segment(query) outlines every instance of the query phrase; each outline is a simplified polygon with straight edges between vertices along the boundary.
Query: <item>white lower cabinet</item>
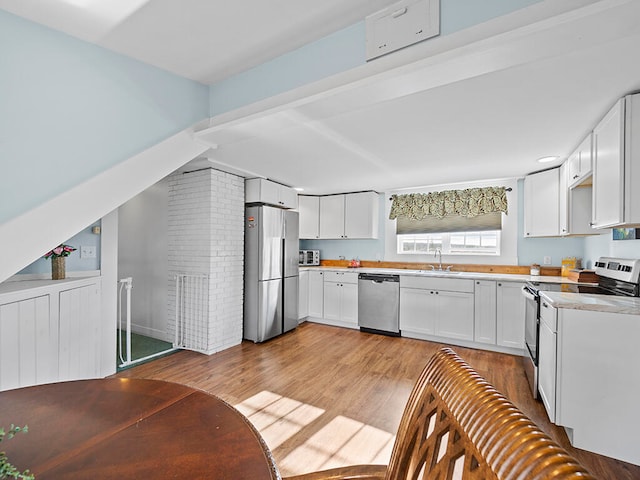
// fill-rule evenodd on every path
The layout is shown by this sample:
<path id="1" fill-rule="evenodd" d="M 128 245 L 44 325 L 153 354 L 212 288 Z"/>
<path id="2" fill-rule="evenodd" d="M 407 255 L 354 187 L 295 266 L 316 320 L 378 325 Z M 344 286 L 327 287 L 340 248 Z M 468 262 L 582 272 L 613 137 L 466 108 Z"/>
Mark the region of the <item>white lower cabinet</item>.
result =
<path id="1" fill-rule="evenodd" d="M 323 306 L 324 302 L 324 272 L 320 271 L 309 271 L 309 287 L 308 310 L 308 316 L 317 319 L 323 318 L 324 312 Z"/>
<path id="2" fill-rule="evenodd" d="M 640 391 L 639 358 L 637 342 L 640 337 L 640 317 L 636 314 L 567 308 L 554 308 L 550 301 L 547 307 L 541 306 L 540 348 L 539 353 L 539 390 L 550 420 L 565 429 L 572 446 L 634 464 L 640 466 L 640 451 L 637 440 L 640 423 L 637 407 Z"/>
<path id="3" fill-rule="evenodd" d="M 475 281 L 474 302 L 474 342 L 496 345 L 496 321 L 497 297 L 496 282 L 491 280 L 479 280 Z"/>
<path id="4" fill-rule="evenodd" d="M 323 318 L 325 323 L 352 328 L 358 328 L 358 294 L 357 273 L 351 272 L 326 272 L 324 280 L 324 314 Z"/>
<path id="5" fill-rule="evenodd" d="M 556 325 L 557 319 L 557 310 L 549 305 L 546 301 L 541 300 L 541 314 L 539 334 L 539 354 L 538 377 L 538 385 L 539 393 L 548 415 L 551 422 L 556 424 L 556 407 L 557 341 Z"/>
<path id="6" fill-rule="evenodd" d="M 51 323 L 49 295 L 46 295 L 0 305 L 0 390 L 4 390 L 50 382 L 57 380 L 57 366 L 58 362 L 57 351 L 57 324 Z"/>
<path id="7" fill-rule="evenodd" d="M 100 356 L 102 342 L 101 327 L 101 281 L 99 277 L 86 280 L 57 284 L 37 289 L 26 289 L 0 295 L 0 391 L 51 382 L 101 377 Z"/>
<path id="8" fill-rule="evenodd" d="M 100 304 L 100 293 L 94 284 L 60 292 L 59 301 L 59 381 L 93 378 L 99 377 L 100 365 L 100 309 L 95 307 Z"/>
<path id="9" fill-rule="evenodd" d="M 299 286 L 298 309 L 298 318 L 299 322 L 303 321 L 309 314 L 309 271 L 300 271 L 299 276 Z"/>
<path id="10" fill-rule="evenodd" d="M 438 300 L 437 303 L 436 335 L 456 339 L 473 341 L 474 337 L 474 294 L 465 292 L 436 291 L 435 295 Z"/>
<path id="11" fill-rule="evenodd" d="M 400 329 L 403 335 L 411 336 L 411 334 L 430 335 L 455 339 L 473 341 L 474 333 L 474 307 L 473 280 L 458 280 L 435 278 L 428 278 L 401 276 L 400 301 Z M 442 288 L 432 288 L 438 286 Z"/>
<path id="12" fill-rule="evenodd" d="M 401 332 L 413 332 L 430 335 L 435 334 L 435 316 L 431 313 L 435 311 L 436 299 L 429 290 L 406 288 L 400 288 L 400 306 L 399 323 Z"/>
<path id="13" fill-rule="evenodd" d="M 497 282 L 497 286 L 496 297 L 497 301 L 496 310 L 496 342 L 498 346 L 520 349 L 524 349 L 525 311 L 525 300 L 521 293 L 522 283 L 516 282 Z"/>

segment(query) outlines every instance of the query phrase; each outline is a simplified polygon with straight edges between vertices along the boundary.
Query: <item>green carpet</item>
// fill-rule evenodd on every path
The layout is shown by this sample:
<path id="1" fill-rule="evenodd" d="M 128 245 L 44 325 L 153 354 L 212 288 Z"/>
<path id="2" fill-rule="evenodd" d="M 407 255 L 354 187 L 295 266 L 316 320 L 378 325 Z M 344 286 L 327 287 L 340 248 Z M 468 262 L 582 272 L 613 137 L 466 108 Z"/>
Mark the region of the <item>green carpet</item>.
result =
<path id="1" fill-rule="evenodd" d="M 137 334 L 132 332 L 131 337 L 131 358 L 132 362 L 137 360 L 157 353 L 164 352 L 171 353 L 172 343 L 153 338 Z M 126 332 L 122 331 L 122 356 L 126 361 Z M 122 363 L 118 350 L 117 355 L 117 364 L 120 365 Z M 118 331 L 118 341 L 120 341 L 120 331 Z M 119 370 L 124 368 L 119 367 Z"/>

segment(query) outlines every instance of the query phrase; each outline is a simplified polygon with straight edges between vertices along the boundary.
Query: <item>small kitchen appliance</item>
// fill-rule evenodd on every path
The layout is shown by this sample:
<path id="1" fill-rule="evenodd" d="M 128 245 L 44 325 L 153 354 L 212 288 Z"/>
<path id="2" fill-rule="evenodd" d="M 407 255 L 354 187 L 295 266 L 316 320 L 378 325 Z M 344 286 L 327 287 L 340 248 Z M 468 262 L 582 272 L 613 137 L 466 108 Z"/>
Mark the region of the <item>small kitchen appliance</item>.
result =
<path id="1" fill-rule="evenodd" d="M 525 322 L 525 338 L 526 352 L 523 358 L 525 372 L 534 396 L 538 398 L 539 335 L 540 323 L 540 291 L 554 291 L 586 294 L 615 295 L 631 297 L 640 297 L 640 259 L 627 259 L 608 257 L 601 257 L 595 264 L 595 271 L 598 276 L 598 284 L 553 283 L 541 281 L 527 282 L 522 288 L 522 294 L 526 299 Z"/>
<path id="2" fill-rule="evenodd" d="M 320 250 L 299 250 L 299 266 L 320 266 Z"/>

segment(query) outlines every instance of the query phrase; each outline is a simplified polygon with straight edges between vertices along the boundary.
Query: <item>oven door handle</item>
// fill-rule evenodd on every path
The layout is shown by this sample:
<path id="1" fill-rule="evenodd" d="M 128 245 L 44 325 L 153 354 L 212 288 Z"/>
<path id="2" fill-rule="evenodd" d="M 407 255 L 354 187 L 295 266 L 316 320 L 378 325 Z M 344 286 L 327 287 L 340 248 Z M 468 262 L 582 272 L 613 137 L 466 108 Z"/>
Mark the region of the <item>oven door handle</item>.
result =
<path id="1" fill-rule="evenodd" d="M 533 302 L 537 302 L 537 300 L 536 298 L 530 291 L 526 286 L 522 286 L 521 289 L 521 293 L 524 297 Z"/>

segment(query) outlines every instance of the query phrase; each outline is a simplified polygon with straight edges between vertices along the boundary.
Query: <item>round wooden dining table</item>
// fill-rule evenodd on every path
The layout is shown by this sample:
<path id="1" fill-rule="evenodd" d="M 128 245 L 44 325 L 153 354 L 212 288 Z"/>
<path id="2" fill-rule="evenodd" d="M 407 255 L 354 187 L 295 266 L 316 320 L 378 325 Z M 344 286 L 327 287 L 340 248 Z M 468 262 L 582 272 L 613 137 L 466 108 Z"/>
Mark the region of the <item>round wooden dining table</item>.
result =
<path id="1" fill-rule="evenodd" d="M 1 443 L 11 463 L 21 471 L 27 468 L 36 475 L 36 480 L 57 479 L 200 479 L 271 480 L 280 478 L 270 451 L 259 434 L 243 415 L 219 398 L 183 385 L 155 380 L 114 378 L 55 383 L 0 392 L 0 426 L 28 425 L 28 432 Z"/>

